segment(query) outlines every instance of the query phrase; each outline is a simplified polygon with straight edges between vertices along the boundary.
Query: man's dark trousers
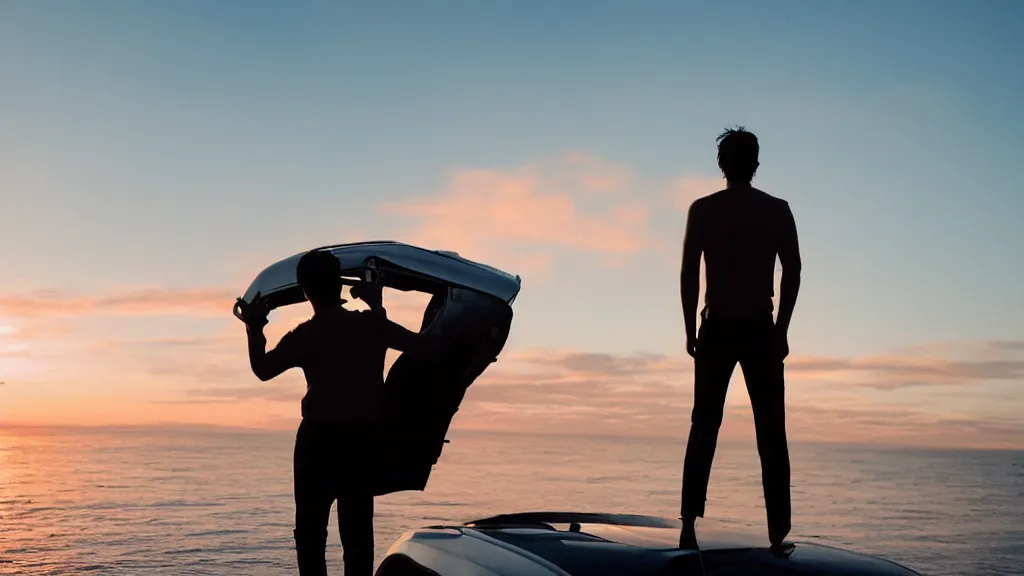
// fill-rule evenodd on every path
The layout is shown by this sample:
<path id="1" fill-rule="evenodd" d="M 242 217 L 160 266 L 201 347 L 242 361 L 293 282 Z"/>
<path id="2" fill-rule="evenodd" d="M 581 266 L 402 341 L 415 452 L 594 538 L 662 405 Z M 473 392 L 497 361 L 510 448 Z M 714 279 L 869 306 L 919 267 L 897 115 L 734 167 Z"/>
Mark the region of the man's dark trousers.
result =
<path id="1" fill-rule="evenodd" d="M 703 517 L 709 479 L 723 413 L 729 381 L 737 363 L 741 366 L 752 406 L 770 536 L 788 534 L 791 524 L 790 467 L 785 424 L 784 364 L 775 346 L 775 330 L 771 313 L 755 316 L 716 315 L 705 312 L 698 336 L 695 363 L 694 402 L 684 464 L 681 513 L 684 518 Z"/>
<path id="2" fill-rule="evenodd" d="M 375 437 L 374 426 L 368 423 L 324 423 L 304 419 L 298 429 L 294 454 L 294 488 L 296 511 L 294 530 L 300 576 L 327 576 L 325 554 L 328 522 L 332 504 L 337 501 L 338 522 L 346 576 L 371 576 L 373 571 L 374 548 L 373 527 L 374 500 L 368 483 L 372 462 L 370 439 Z"/>

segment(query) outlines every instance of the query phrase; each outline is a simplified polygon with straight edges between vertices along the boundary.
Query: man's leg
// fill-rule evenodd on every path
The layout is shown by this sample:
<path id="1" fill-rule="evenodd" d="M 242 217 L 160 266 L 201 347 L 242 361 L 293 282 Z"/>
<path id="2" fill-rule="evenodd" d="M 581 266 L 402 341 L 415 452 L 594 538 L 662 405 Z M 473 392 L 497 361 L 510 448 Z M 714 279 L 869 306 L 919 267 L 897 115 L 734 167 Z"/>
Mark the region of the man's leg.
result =
<path id="1" fill-rule="evenodd" d="M 327 529 L 331 506 L 335 497 L 333 484 L 329 477 L 329 470 L 323 465 L 327 461 L 322 431 L 318 430 L 304 421 L 301 425 L 297 434 L 293 463 L 294 475 L 294 495 L 296 507 L 294 535 L 300 576 L 327 576 L 327 570 L 325 556 Z"/>
<path id="2" fill-rule="evenodd" d="M 681 546 L 694 547 L 692 529 L 695 518 L 704 516 L 707 489 L 719 431 L 722 421 L 727 389 L 736 361 L 726 334 L 720 332 L 722 327 L 709 322 L 701 327 L 694 373 L 694 400 L 684 462 L 681 502 L 681 513 L 684 523 L 684 532 L 681 538 Z"/>
<path id="3" fill-rule="evenodd" d="M 751 344 L 741 357 L 740 361 L 752 407 L 755 424 L 758 451 L 760 459 L 770 541 L 772 545 L 780 545 L 791 529 L 790 467 L 785 421 L 785 390 L 783 361 L 775 354 L 771 323 L 752 329 Z"/>
<path id="4" fill-rule="evenodd" d="M 345 494 L 338 497 L 338 512 L 339 530 L 344 554 L 345 576 L 372 576 L 374 555 L 373 515 L 374 509 L 373 497 L 368 494 Z"/>

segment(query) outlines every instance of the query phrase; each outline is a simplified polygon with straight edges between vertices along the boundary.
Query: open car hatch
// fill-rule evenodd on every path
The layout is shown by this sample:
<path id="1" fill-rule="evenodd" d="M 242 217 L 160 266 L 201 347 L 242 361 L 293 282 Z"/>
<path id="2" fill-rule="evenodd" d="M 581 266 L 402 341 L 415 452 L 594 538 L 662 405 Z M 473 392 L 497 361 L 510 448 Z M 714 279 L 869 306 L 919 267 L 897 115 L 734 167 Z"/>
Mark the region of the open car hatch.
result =
<path id="1" fill-rule="evenodd" d="M 439 359 L 427 360 L 407 354 L 400 355 L 386 376 L 384 400 L 377 452 L 380 457 L 376 468 L 375 495 L 381 495 L 404 490 L 423 490 L 446 441 L 445 436 L 469 386 L 496 360 L 508 337 L 513 315 L 512 304 L 520 290 L 521 279 L 488 266 L 465 259 L 452 252 L 433 251 L 395 242 L 365 242 L 324 247 L 341 261 L 343 283 L 352 285 L 367 281 L 376 282 L 393 289 L 429 293 L 432 297 L 424 312 L 420 332 L 438 335 L 446 352 Z M 306 300 L 296 280 L 296 268 L 302 253 L 270 265 L 254 279 L 242 299 L 249 304 L 258 297 L 272 309 L 302 302 Z M 241 318 L 237 306 L 234 313 Z"/>

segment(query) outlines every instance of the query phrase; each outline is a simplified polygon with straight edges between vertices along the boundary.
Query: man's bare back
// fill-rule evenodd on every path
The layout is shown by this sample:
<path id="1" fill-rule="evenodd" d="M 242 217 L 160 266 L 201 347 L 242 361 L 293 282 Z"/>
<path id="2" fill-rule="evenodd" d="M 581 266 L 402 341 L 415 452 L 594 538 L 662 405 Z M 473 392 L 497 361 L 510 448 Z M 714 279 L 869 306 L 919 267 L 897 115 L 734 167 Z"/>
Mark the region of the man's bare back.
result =
<path id="1" fill-rule="evenodd" d="M 699 263 L 700 254 L 703 253 L 707 286 L 705 292 L 705 305 L 711 313 L 744 316 L 773 311 L 774 277 L 776 254 L 787 260 L 796 248 L 797 239 L 795 222 L 788 203 L 753 187 L 726 188 L 692 203 L 689 214 L 684 245 L 684 254 L 688 254 Z"/>

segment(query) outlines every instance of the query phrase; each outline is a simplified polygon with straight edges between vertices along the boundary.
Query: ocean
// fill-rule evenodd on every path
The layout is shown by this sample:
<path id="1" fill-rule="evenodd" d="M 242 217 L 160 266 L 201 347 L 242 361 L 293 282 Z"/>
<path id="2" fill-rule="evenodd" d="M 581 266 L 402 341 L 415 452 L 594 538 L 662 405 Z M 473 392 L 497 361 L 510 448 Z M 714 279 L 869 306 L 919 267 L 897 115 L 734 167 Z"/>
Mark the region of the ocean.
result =
<path id="1" fill-rule="evenodd" d="M 231 575 L 293 574 L 291 457 L 294 433 L 209 428 L 34 428 L 0 429 L 0 574 Z M 823 444 L 792 445 L 794 517 L 791 539 L 821 541 L 890 559 L 932 576 L 1024 574 L 1024 452 L 904 449 Z M 378 498 L 376 517 L 377 561 L 401 532 L 421 525 L 464 521 L 510 511 L 565 510 L 637 513 L 677 517 L 684 440 L 542 436 L 454 430 L 426 491 Z M 756 452 L 752 442 L 720 445 L 711 479 L 707 517 L 745 528 L 764 530 L 764 513 Z M 329 530 L 328 563 L 332 573 L 341 573 L 341 550 L 333 514 Z"/>

